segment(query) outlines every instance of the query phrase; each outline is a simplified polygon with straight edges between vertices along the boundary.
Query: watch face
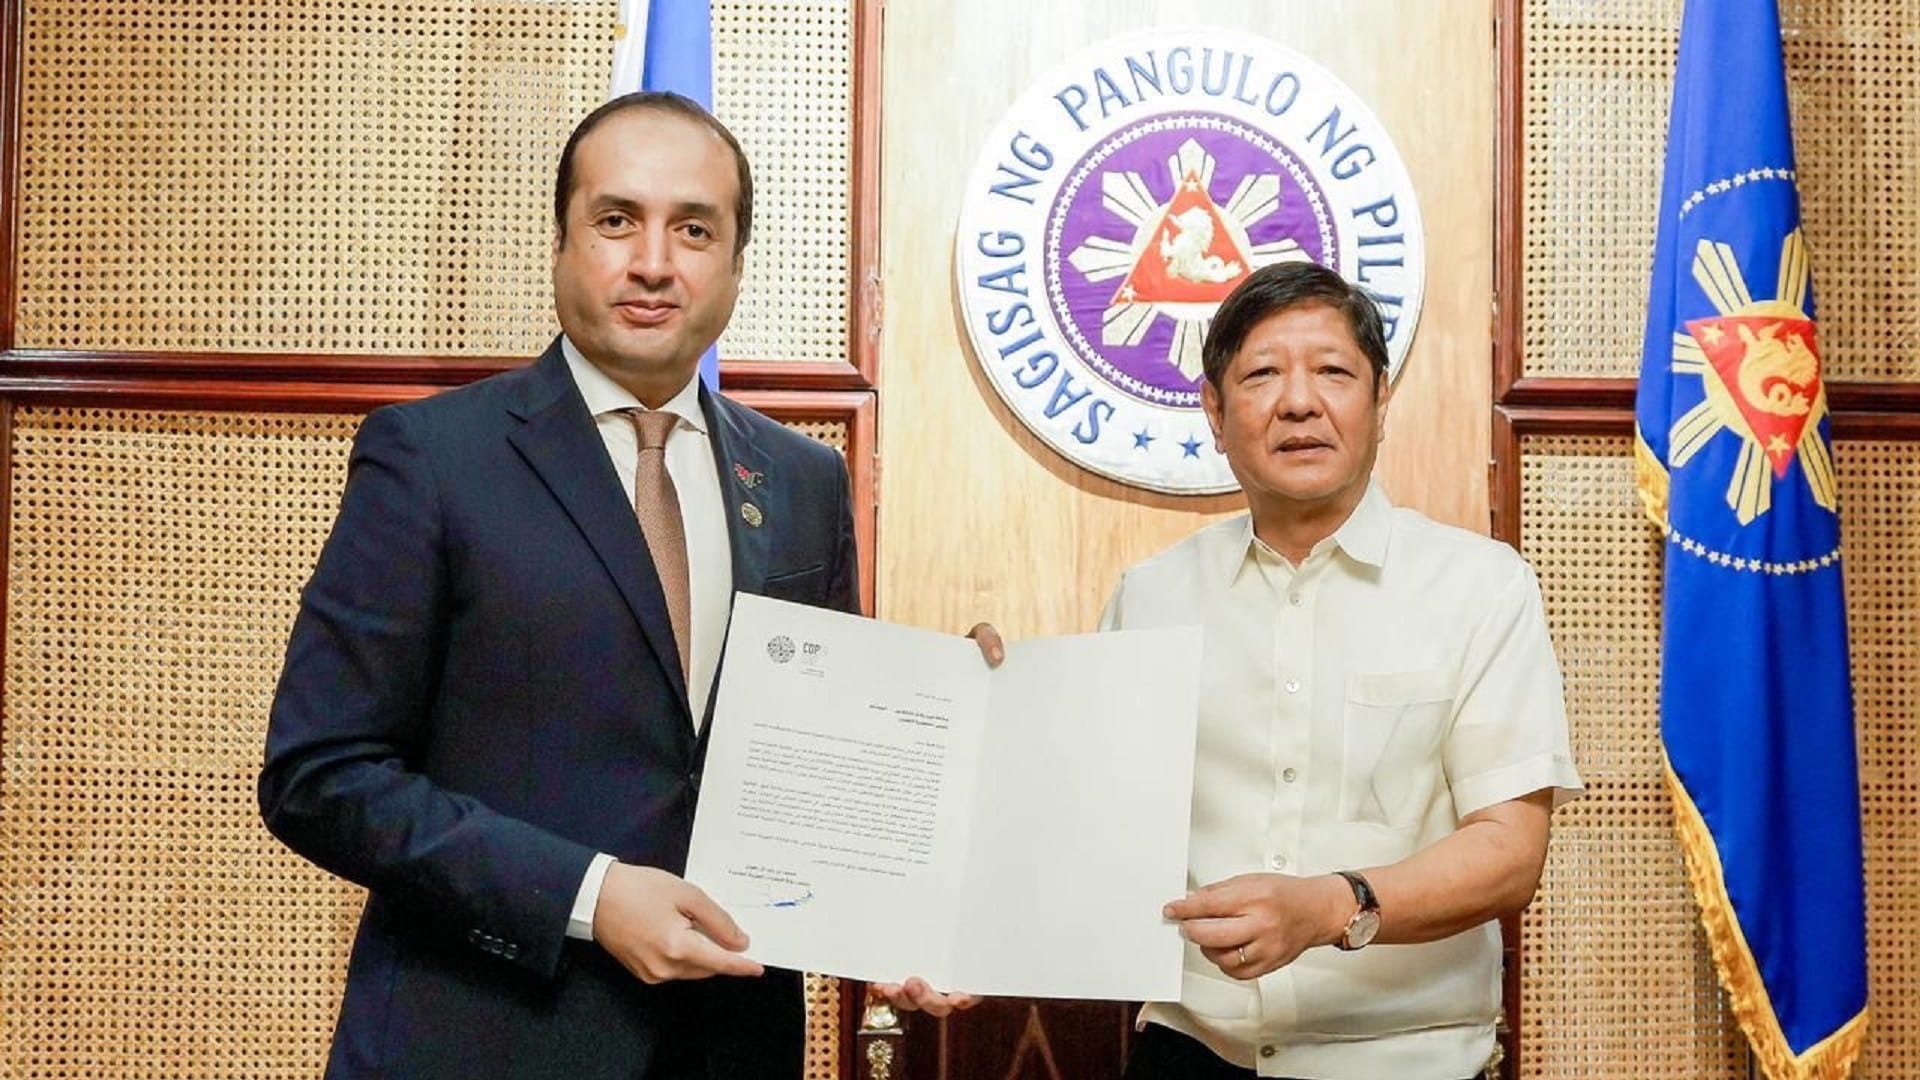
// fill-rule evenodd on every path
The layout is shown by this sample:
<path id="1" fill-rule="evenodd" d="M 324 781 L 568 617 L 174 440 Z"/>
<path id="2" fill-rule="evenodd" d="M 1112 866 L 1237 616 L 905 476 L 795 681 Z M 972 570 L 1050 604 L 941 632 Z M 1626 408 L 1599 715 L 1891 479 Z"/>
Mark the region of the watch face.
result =
<path id="1" fill-rule="evenodd" d="M 1371 943 L 1379 930 L 1380 920 L 1377 911 L 1363 910 L 1356 913 L 1348 924 L 1346 938 L 1346 948 L 1351 949 L 1359 949 Z"/>

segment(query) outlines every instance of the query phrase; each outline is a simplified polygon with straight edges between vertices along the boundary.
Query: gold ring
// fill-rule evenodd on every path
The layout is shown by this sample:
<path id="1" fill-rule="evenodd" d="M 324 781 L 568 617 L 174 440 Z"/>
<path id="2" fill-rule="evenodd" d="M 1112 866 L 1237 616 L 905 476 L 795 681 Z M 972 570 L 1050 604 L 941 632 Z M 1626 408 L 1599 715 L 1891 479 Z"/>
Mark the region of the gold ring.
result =
<path id="1" fill-rule="evenodd" d="M 1248 964 L 1248 959 L 1243 946 L 1237 948 L 1238 957 L 1241 965 L 1244 966 Z"/>

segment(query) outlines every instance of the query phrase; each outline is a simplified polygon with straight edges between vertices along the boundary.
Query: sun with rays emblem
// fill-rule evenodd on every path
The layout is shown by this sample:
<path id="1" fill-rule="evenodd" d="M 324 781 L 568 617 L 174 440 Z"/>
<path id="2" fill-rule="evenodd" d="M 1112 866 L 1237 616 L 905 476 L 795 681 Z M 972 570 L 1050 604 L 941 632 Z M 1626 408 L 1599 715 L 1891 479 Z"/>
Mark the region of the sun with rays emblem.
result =
<path id="1" fill-rule="evenodd" d="M 1211 189 L 1217 162 L 1198 141 L 1188 138 L 1166 162 L 1173 195 L 1166 200 L 1157 199 L 1140 173 L 1126 170 L 1106 171 L 1101 178 L 1102 205 L 1133 230 L 1126 238 L 1092 234 L 1068 255 L 1067 261 L 1090 282 L 1120 281 L 1102 316 L 1100 338 L 1103 346 L 1139 346 L 1156 317 L 1172 318 L 1176 326 L 1166 360 L 1188 379 L 1198 381 L 1202 371 L 1201 344 L 1215 308 L 1252 270 L 1276 262 L 1311 258 L 1296 241 L 1288 237 L 1255 244 L 1248 231 L 1281 207 L 1282 181 L 1277 173 L 1255 173 L 1242 176 L 1225 202 L 1216 202 Z"/>
<path id="2" fill-rule="evenodd" d="M 1814 500 L 1829 511 L 1836 509 L 1837 487 L 1830 449 L 1817 430 L 1828 410 L 1813 319 L 1805 312 L 1812 273 L 1802 230 L 1795 229 L 1783 241 L 1775 299 L 1753 300 L 1730 246 L 1703 238 L 1697 246 L 1691 273 L 1720 314 L 1686 322 L 1686 333 L 1674 333 L 1672 371 L 1700 377 L 1706 398 L 1674 422 L 1670 435 L 1670 465 L 1682 467 L 1724 429 L 1743 440 L 1725 498 L 1743 526 L 1770 510 L 1773 482 L 1783 479 L 1790 465 L 1798 459 Z"/>

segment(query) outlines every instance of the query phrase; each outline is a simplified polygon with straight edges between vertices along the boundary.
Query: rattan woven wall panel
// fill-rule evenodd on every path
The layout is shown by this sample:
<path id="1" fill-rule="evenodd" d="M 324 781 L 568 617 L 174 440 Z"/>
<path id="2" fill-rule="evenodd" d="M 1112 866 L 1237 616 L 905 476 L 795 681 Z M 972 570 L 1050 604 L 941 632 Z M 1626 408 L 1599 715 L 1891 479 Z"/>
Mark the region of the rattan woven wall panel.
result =
<path id="1" fill-rule="evenodd" d="M 849 429 L 846 421 L 834 420 L 816 420 L 812 421 L 786 421 L 788 427 L 815 440 L 832 447 L 844 456 L 848 450 Z"/>
<path id="2" fill-rule="evenodd" d="M 470 0 L 193 0 L 129 4 L 92 0 L 26 0 L 24 5 L 18 343 L 21 347 L 511 355 L 538 352 L 553 332 L 548 271 L 553 166 L 569 129 L 605 95 L 615 3 Z M 747 288 L 721 351 L 725 358 L 842 361 L 847 354 L 851 37 L 849 0 L 715 1 L 716 110 L 736 128 L 757 169 L 759 240 L 749 251 Z"/>
<path id="3" fill-rule="evenodd" d="M 332 522 L 356 418 L 28 408 L 15 413 L 5 663 L 6 717 L 0 728 L 0 1076 L 8 1080 L 315 1077 L 325 1056 L 362 893 L 288 853 L 259 823 L 254 792 L 268 706 L 300 590 Z M 809 976 L 808 1080 L 837 1077 L 842 989 L 837 981 Z M 845 424 L 805 422 L 795 428 L 844 449 Z"/>
<path id="4" fill-rule="evenodd" d="M 1523 920 L 1522 1077 L 1589 1080 L 1659 1076 L 1746 1077 L 1746 1051 L 1712 971 L 1686 887 L 1660 771 L 1657 722 L 1660 548 L 1632 493 L 1632 459 L 1627 438 L 1539 437 L 1522 442 L 1522 548 L 1540 572 L 1566 684 L 1577 757 L 1589 794 L 1559 813 L 1541 893 Z M 1920 544 L 1920 443 L 1841 443 L 1839 447 L 1866 845 L 1873 1021 L 1858 1077 L 1920 1076 L 1920 944 L 1920 776 L 1920 695 L 1913 684 L 1920 658 L 1920 581 L 1911 557 Z"/>
<path id="5" fill-rule="evenodd" d="M 852 104 L 852 15 L 849 0 L 713 0 L 716 109 L 745 146 L 755 170 L 756 204 L 755 238 L 747 257 L 741 305 L 722 342 L 722 356 L 755 359 L 849 361 Z"/>
<path id="6" fill-rule="evenodd" d="M 1525 440 L 1522 459 L 1522 549 L 1540 574 L 1557 652 L 1563 667 L 1576 758 L 1589 793 L 1557 814 L 1549 861 L 1537 898 L 1522 920 L 1521 1058 L 1517 1076 L 1531 1080 L 1638 1080 L 1645 1077 L 1744 1078 L 1746 1054 L 1713 974 L 1673 832 L 1672 812 L 1662 781 L 1657 726 L 1660 585 L 1658 537 L 1641 517 L 1632 488 L 1632 461 L 1625 440 L 1569 437 Z"/>
<path id="7" fill-rule="evenodd" d="M 336 416 L 254 417 L 29 408 L 15 415 L 5 671 L 6 707 L 0 769 L 0 1077 L 314 1077 L 324 1057 L 360 895 L 284 850 L 261 826 L 254 796 L 266 710 L 299 591 L 334 515 L 354 420 Z"/>
<path id="8" fill-rule="evenodd" d="M 1868 902 L 1872 1020 L 1857 1080 L 1905 1080 L 1920 1075 L 1920 771 L 1920 692 L 1915 686 L 1920 669 L 1920 575 L 1913 558 L 1920 549 L 1920 442 L 1862 442 L 1836 446 L 1843 489 L 1843 535 L 1860 759 Z"/>
<path id="9" fill-rule="evenodd" d="M 1632 377 L 1637 370 L 1680 9 L 1679 0 L 1527 0 L 1524 32 L 1524 370 L 1529 376 Z M 1920 162 L 1913 153 L 1920 131 L 1920 0 L 1782 0 L 1804 215 L 1814 251 L 1823 354 L 1830 379 L 1920 380 Z"/>

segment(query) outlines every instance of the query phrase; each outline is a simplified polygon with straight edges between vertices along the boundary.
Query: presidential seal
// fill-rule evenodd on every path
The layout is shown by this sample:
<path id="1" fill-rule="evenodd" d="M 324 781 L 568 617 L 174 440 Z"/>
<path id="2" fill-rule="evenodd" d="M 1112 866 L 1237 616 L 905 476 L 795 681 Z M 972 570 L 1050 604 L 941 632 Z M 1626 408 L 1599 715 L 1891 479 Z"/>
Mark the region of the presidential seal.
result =
<path id="1" fill-rule="evenodd" d="M 1200 403 L 1202 340 L 1217 304 L 1254 269 L 1276 262 L 1307 259 L 1335 269 L 1373 295 L 1385 323 L 1392 372 L 1398 374 L 1418 320 L 1424 277 L 1420 216 L 1411 183 L 1386 131 L 1361 99 L 1312 61 L 1278 44 L 1216 29 L 1155 30 L 1105 42 L 1071 59 L 1024 94 L 991 136 L 968 181 L 956 235 L 956 293 L 975 359 L 1008 407 L 1049 446 L 1084 468 L 1127 484 L 1178 495 L 1231 491 L 1236 483 L 1213 443 Z"/>

